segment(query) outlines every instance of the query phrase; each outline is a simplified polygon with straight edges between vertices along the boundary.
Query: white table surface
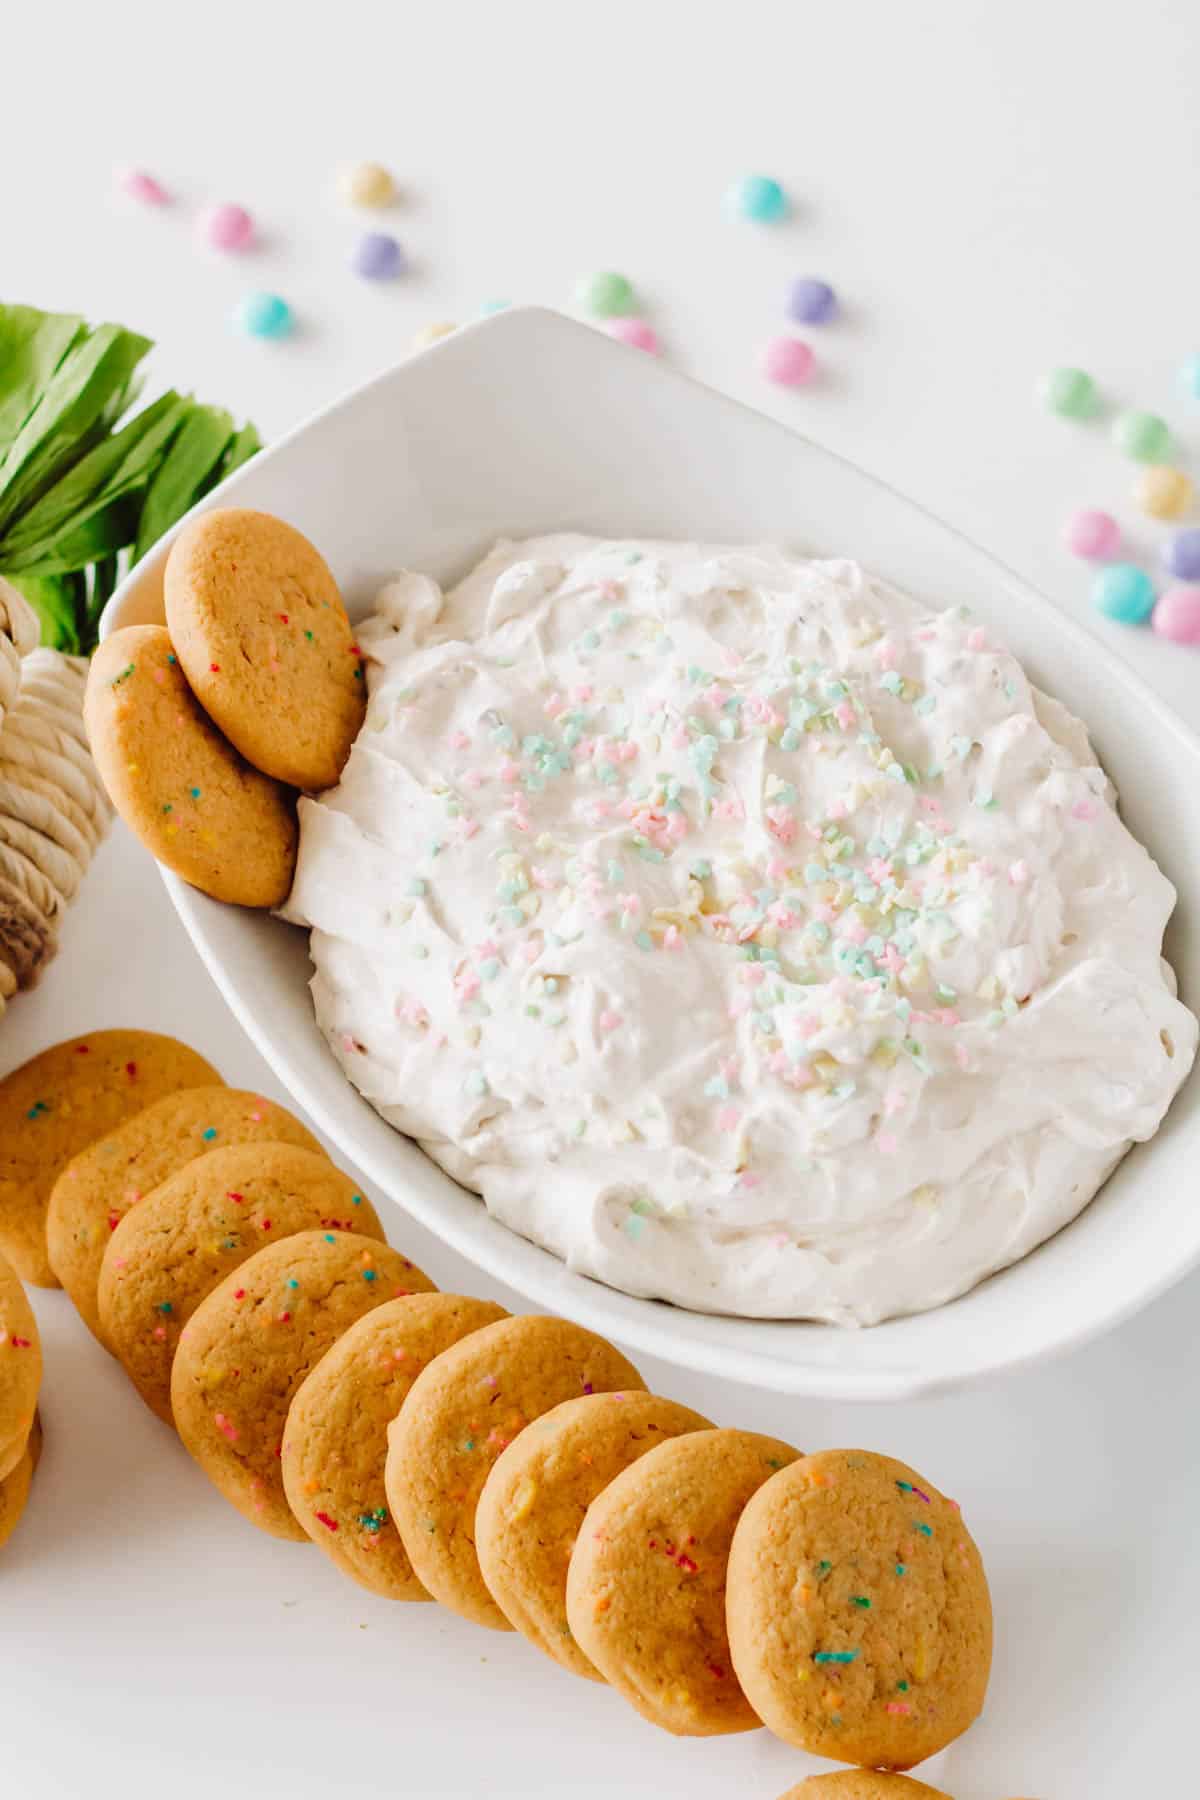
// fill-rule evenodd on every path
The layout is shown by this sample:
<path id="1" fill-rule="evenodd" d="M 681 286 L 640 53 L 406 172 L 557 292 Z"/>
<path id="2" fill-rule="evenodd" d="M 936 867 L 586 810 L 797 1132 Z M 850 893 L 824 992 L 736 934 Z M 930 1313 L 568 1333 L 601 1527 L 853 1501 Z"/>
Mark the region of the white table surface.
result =
<path id="1" fill-rule="evenodd" d="M 1166 412 L 1197 461 L 1200 415 L 1173 391 L 1174 368 L 1200 345 L 1196 282 L 1200 15 L 1189 0 L 1142 0 L 1135 12 L 1068 0 L 701 6 L 686 1 L 415 6 L 344 0 L 329 10 L 216 0 L 195 11 L 119 0 L 103 8 L 26 8 L 6 42 L 2 297 L 122 319 L 158 339 L 151 376 L 247 412 L 271 436 L 396 357 L 424 322 L 466 318 L 491 297 L 569 305 L 576 277 L 601 266 L 627 270 L 679 365 L 787 419 L 890 480 L 1001 555 L 1060 605 L 1086 615 L 1086 576 L 1057 546 L 1060 521 L 1074 503 L 1112 506 L 1147 550 L 1163 531 L 1139 528 L 1127 495 L 1133 474 L 1094 428 L 1048 420 L 1030 399 L 1037 374 L 1061 361 L 1090 367 L 1110 400 Z M 61 1294 L 42 1294 L 47 1449 L 30 1510 L 0 1569 L 0 1792 L 30 1800 L 140 1791 L 174 1796 L 481 1795 L 774 1796 L 817 1765 L 763 1734 L 678 1743 L 644 1725 L 607 1692 L 563 1677 L 518 1640 L 485 1634 L 431 1607 L 398 1608 L 359 1592 L 313 1552 L 260 1537 L 227 1508 L 91 1341 Z M 985 1720 L 920 1774 L 964 1800 L 1107 1800 L 1165 1792 L 1191 1744 L 1179 1714 L 1200 1661 L 1200 1440 L 1191 1403 L 1200 1374 L 1194 1277 L 1125 1329 L 1068 1360 L 977 1393 L 888 1409 L 805 1406 L 646 1365 L 647 1379 L 723 1422 L 759 1426 L 807 1446 L 859 1443 L 904 1455 L 962 1501 L 987 1557 L 997 1607 L 997 1658 Z M 198 966 L 146 856 L 119 830 L 99 858 L 48 977 L 0 1023 L 0 1069 L 67 1034 L 127 1022 L 185 1035 L 236 1081 L 281 1093 Z M 413 275 L 387 290 L 358 284 L 343 265 L 359 224 L 329 194 L 333 168 L 361 155 L 395 167 L 406 193 L 391 219 L 414 259 Z M 800 394 L 770 389 L 755 370 L 760 343 L 780 327 L 784 284 L 798 273 L 824 274 L 844 295 L 844 320 L 818 335 L 823 379 Z M 262 221 L 263 248 L 240 261 L 202 256 L 191 243 L 194 208 L 209 198 L 242 200 Z M 1200 725 L 1196 656 L 1097 622 L 1160 691 Z M 720 208 L 726 182 L 749 169 L 779 175 L 797 201 L 794 221 L 771 232 L 727 223 Z M 228 307 L 249 286 L 283 291 L 303 322 L 293 343 L 263 347 L 229 333 Z M 396 1214 L 393 1231 L 442 1285 L 507 1296 Z M 118 161 L 150 167 L 180 198 L 161 214 L 113 202 L 108 175 Z"/>

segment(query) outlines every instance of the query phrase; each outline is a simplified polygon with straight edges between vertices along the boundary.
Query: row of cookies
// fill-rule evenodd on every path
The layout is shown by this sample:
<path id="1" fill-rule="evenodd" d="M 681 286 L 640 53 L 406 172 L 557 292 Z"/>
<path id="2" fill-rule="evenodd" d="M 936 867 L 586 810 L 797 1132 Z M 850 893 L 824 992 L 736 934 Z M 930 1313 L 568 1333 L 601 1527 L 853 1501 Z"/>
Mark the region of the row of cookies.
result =
<path id="1" fill-rule="evenodd" d="M 246 509 L 222 508 L 201 515 L 183 530 L 173 545 L 164 572 L 165 625 L 137 625 L 116 631 L 98 648 L 90 667 L 84 714 L 93 756 L 116 811 L 158 860 L 193 885 L 219 899 L 261 908 L 279 904 L 290 889 L 297 847 L 295 791 L 324 789 L 336 782 L 363 719 L 366 698 L 360 654 L 332 573 L 309 541 L 281 520 Z"/>
<path id="2" fill-rule="evenodd" d="M 0 1255 L 0 1548 L 4 1545 L 24 1511 L 41 1446 L 41 1427 L 36 1407 L 42 1378 L 42 1356 L 36 1320 L 16 1273 L 6 1259 Z"/>

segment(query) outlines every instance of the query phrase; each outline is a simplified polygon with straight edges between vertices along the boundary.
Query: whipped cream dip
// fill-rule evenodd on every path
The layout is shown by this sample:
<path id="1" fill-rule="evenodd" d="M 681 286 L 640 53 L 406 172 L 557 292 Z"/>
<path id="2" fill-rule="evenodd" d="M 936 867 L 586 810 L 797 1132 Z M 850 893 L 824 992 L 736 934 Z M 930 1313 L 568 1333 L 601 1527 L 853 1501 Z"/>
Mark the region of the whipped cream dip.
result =
<path id="1" fill-rule="evenodd" d="M 1081 723 L 1030 685 L 1017 662 L 965 608 L 934 613 L 847 561 L 805 561 L 778 551 L 556 536 L 499 546 L 449 594 L 417 573 L 390 582 L 359 632 L 370 692 L 367 718 L 337 789 L 300 802 L 301 854 L 284 917 L 310 927 L 316 1019 L 352 1084 L 508 1226 L 609 1285 L 707 1311 L 861 1324 L 940 1305 L 1031 1250 L 1080 1212 L 1133 1142 L 1151 1137 L 1194 1060 L 1198 1029 L 1160 952 L 1175 890 L 1124 825 Z"/>

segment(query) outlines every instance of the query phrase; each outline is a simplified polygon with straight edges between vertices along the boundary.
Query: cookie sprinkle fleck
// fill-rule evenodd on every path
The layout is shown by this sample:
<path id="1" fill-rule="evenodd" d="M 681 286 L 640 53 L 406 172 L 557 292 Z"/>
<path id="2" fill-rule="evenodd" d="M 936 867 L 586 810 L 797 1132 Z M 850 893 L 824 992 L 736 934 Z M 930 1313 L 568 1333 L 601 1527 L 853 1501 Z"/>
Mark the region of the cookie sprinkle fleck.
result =
<path id="1" fill-rule="evenodd" d="M 853 1663 L 860 1652 L 856 1650 L 841 1652 L 822 1652 L 814 1653 L 813 1658 L 814 1663 L 819 1664 L 847 1665 Z"/>

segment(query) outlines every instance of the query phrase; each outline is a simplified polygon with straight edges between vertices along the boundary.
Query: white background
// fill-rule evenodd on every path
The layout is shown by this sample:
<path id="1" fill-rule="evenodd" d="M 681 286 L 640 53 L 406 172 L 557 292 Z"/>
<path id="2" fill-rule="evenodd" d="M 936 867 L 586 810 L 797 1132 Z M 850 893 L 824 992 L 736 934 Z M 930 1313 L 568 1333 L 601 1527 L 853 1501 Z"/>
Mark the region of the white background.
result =
<path id="1" fill-rule="evenodd" d="M 1163 540 L 1128 504 L 1133 471 L 1107 445 L 1104 425 L 1064 426 L 1033 404 L 1036 376 L 1061 361 L 1091 368 L 1109 401 L 1164 411 L 1195 458 L 1200 416 L 1174 389 L 1174 369 L 1200 345 L 1200 14 L 1190 0 L 1105 8 L 1078 0 L 845 0 L 837 6 L 669 0 L 305 6 L 212 0 L 197 9 L 119 0 L 105 7 L 24 7 L 5 39 L 0 295 L 134 324 L 158 340 L 152 377 L 232 406 L 272 436 L 401 354 L 420 325 L 469 317 L 493 297 L 569 306 L 577 277 L 604 266 L 627 271 L 678 365 L 790 421 L 899 486 L 1010 562 L 1058 604 L 1086 615 L 1087 576 L 1057 545 L 1072 504 L 1111 506 L 1147 553 Z M 0 1791 L 32 1800 L 133 1790 L 176 1796 L 483 1795 L 774 1796 L 816 1766 L 763 1734 L 689 1744 L 658 1735 L 602 1690 L 563 1677 L 517 1640 L 484 1634 L 430 1607 L 398 1608 L 358 1592 L 313 1552 L 261 1538 L 224 1505 L 72 1317 L 63 1295 L 38 1297 L 47 1343 L 46 1454 L 29 1514 L 0 1564 Z M 1182 1712 L 1200 1666 L 1195 1278 L 1112 1338 L 1055 1366 L 961 1398 L 856 1410 L 790 1403 L 645 1365 L 648 1380 L 721 1421 L 767 1428 L 807 1447 L 855 1442 L 901 1454 L 962 1501 L 987 1557 L 997 1608 L 997 1659 L 986 1719 L 921 1774 L 964 1800 L 1113 1800 L 1165 1793 L 1192 1740 Z M 129 1022 L 185 1035 L 235 1080 L 279 1092 L 196 964 L 145 855 L 118 831 L 67 922 L 59 962 L 0 1023 L 0 1068 L 81 1030 Z M 409 249 L 414 274 L 386 288 L 357 283 L 344 266 L 359 226 L 331 192 L 335 167 L 362 155 L 385 160 L 405 189 L 388 223 Z M 822 379 L 800 394 L 769 388 L 756 366 L 794 274 L 828 277 L 844 298 L 843 320 L 813 336 Z M 1160 690 L 1200 725 L 1200 656 L 1098 622 Z M 778 175 L 795 199 L 794 219 L 773 231 L 729 223 L 720 204 L 727 182 L 752 169 Z M 240 260 L 203 254 L 192 243 L 195 209 L 221 198 L 243 201 L 261 221 L 262 249 Z M 230 333 L 229 307 L 252 286 L 282 291 L 302 322 L 292 343 L 265 347 Z M 396 1216 L 394 1231 L 443 1286 L 499 1291 Z M 112 199 L 111 168 L 126 161 L 152 169 L 179 198 L 155 213 Z"/>

